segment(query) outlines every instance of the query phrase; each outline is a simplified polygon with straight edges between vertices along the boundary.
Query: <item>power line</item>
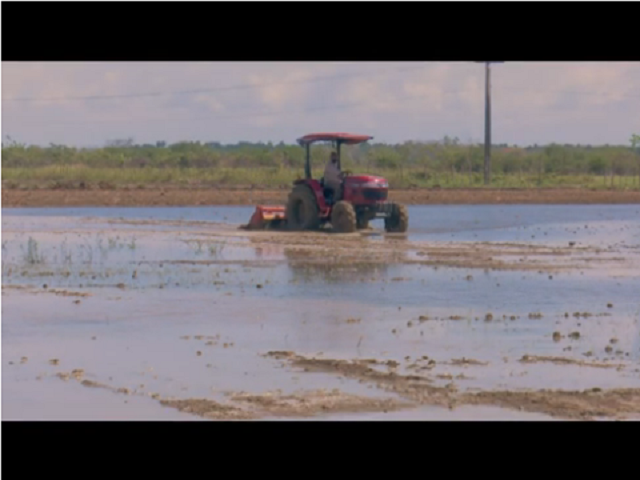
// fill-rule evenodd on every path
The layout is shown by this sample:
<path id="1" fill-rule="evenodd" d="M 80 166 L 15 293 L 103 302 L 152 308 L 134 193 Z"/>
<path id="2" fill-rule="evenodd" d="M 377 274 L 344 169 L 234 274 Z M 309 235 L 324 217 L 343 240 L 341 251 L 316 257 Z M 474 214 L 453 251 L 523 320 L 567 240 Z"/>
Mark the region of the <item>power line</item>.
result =
<path id="1" fill-rule="evenodd" d="M 557 91 L 551 90 L 537 90 L 529 92 L 533 94 L 537 93 L 548 94 L 575 95 L 596 96 L 613 97 L 615 96 L 623 98 L 640 98 L 640 93 L 636 94 L 620 94 L 617 92 L 594 92 L 575 90 L 574 91 L 568 90 Z M 504 87 L 500 86 L 500 91 L 518 92 L 522 94 L 523 90 L 515 88 Z"/>
<path id="2" fill-rule="evenodd" d="M 25 98 L 19 99 L 20 98 L 1 99 L 5 102 L 12 101 L 46 101 L 68 99 L 73 100 L 131 98 L 168 95 L 177 94 L 192 94 L 245 89 L 253 89 L 276 85 L 289 84 L 309 83 L 337 78 L 341 78 L 367 76 L 373 73 L 389 72 L 393 73 L 401 71 L 412 70 L 416 70 L 424 67 L 408 67 L 395 70 L 380 70 L 376 72 L 363 72 L 351 73 L 320 77 L 315 77 L 311 79 L 297 80 L 270 83 L 257 85 L 253 84 L 248 84 L 197 90 L 187 90 L 171 92 L 161 92 L 141 94 L 128 94 L 108 96 L 80 97 L 61 97 L 37 98 L 29 99 Z M 606 97 L 615 96 L 623 98 L 627 98 L 640 99 L 640 94 L 636 95 L 632 94 L 620 94 L 616 92 L 600 92 L 578 91 L 562 90 L 564 91 L 544 90 L 540 90 L 530 91 L 514 88 L 505 87 L 500 89 L 506 92 L 525 94 L 545 94 L 568 95 L 585 95 Z M 238 118 L 238 115 L 220 117 L 206 117 L 202 119 L 213 118 Z M 447 91 L 441 93 L 449 94 L 452 93 L 472 93 L 467 90 L 455 92 Z M 164 119 L 154 118 L 140 121 L 168 121 Z M 269 112 L 268 115 L 275 115 L 280 114 L 277 112 Z M 247 115 L 265 115 L 258 112 Z M 55 120 L 50 121 L 60 123 L 69 123 Z M 73 122 L 74 123 L 86 123 L 83 121 Z M 409 98 L 423 98 L 419 96 Z M 126 120 L 112 120 L 115 121 L 128 121 Z M 189 121 L 192 119 L 187 119 L 183 121 Z"/>
<path id="3" fill-rule="evenodd" d="M 334 105 L 322 105 L 293 110 L 257 110 L 251 110 L 245 113 L 236 113 L 183 118 L 177 117 L 161 118 L 155 117 L 134 119 L 130 118 L 108 119 L 98 119 L 70 121 L 61 122 L 57 118 L 48 120 L 46 119 L 30 120 L 26 118 L 14 118 L 14 120 L 25 121 L 34 124 L 75 125 L 79 124 L 108 123 L 159 122 L 184 122 L 217 120 L 258 117 L 269 117 L 285 115 L 311 113 L 310 112 L 340 110 L 371 106 L 371 100 L 364 100 L 356 102 L 352 102 Z M 432 94 L 422 94 L 418 95 L 403 96 L 392 98 L 387 98 L 384 104 L 403 102 L 407 100 L 411 100 L 429 97 Z M 465 93 L 477 93 L 468 89 L 466 90 L 455 90 L 443 91 L 439 93 L 450 95 L 453 94 L 457 95 Z M 503 90 L 520 91 L 516 89 L 505 89 Z M 541 91 L 531 93 L 547 93 Z M 592 92 L 579 92 L 582 93 L 594 93 Z M 4 118 L 6 122 L 10 118 Z M 551 92 L 554 93 L 563 93 L 561 92 Z"/>
<path id="4" fill-rule="evenodd" d="M 201 121 L 242 118 L 265 117 L 306 113 L 321 111 L 343 110 L 353 108 L 372 106 L 371 100 L 364 100 L 362 101 L 345 103 L 341 104 L 324 106 L 315 106 L 302 109 L 292 110 L 268 111 L 252 111 L 242 114 L 213 115 L 197 117 L 183 118 L 169 117 L 171 118 L 162 118 L 154 117 L 146 119 L 97 119 L 86 121 L 77 120 L 79 121 L 62 122 L 55 120 L 49 120 L 29 121 L 29 123 L 43 123 L 59 125 L 72 124 L 103 123 L 152 122 L 182 122 Z M 403 96 L 392 98 L 386 98 L 382 103 L 395 103 L 429 97 L 431 94 L 426 94 Z M 454 90 L 439 92 L 443 94 L 454 94 L 469 93 L 469 91 Z M 26 121 L 23 117 L 21 120 Z"/>
<path id="5" fill-rule="evenodd" d="M 130 98 L 142 98 L 178 95 L 193 95 L 226 91 L 258 89 L 273 86 L 312 83 L 343 78 L 351 78 L 367 76 L 374 74 L 396 73 L 400 72 L 424 69 L 429 65 L 424 64 L 417 66 L 401 67 L 368 71 L 353 72 L 322 76 L 305 79 L 272 82 L 260 84 L 241 84 L 216 87 L 170 91 L 143 92 L 107 95 L 68 96 L 50 97 L 18 97 L 2 98 L 2 102 L 33 102 L 110 100 Z M 544 93 L 578 95 L 611 96 L 618 96 L 624 98 L 640 98 L 640 94 L 620 94 L 616 92 L 608 92 L 572 91 L 568 90 L 562 91 L 538 90 L 534 93 Z M 522 90 L 508 87 L 500 87 L 502 91 L 522 92 Z"/>
<path id="6" fill-rule="evenodd" d="M 428 66 L 423 64 L 418 66 L 400 67 L 370 71 L 321 76 L 305 79 L 281 81 L 259 84 L 242 84 L 226 86 L 173 91 L 133 93 L 126 94 L 104 95 L 73 96 L 61 97 L 23 97 L 3 98 L 2 102 L 28 102 L 51 101 L 76 101 L 99 100 L 107 100 L 129 98 L 136 98 L 153 97 L 177 95 L 192 95 L 225 91 L 258 89 L 266 87 L 293 84 L 300 84 L 317 82 L 342 78 L 348 78 L 366 76 L 378 73 L 393 73 L 423 69 Z"/>

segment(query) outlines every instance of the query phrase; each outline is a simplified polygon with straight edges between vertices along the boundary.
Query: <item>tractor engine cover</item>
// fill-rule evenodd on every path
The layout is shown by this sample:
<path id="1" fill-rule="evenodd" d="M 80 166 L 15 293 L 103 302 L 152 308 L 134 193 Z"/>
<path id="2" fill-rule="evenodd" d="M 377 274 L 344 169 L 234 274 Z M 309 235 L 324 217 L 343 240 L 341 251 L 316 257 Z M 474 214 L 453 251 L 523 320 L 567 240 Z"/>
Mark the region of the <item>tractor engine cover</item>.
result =
<path id="1" fill-rule="evenodd" d="M 344 181 L 344 199 L 356 205 L 366 205 L 386 201 L 388 196 L 388 181 L 382 177 L 367 175 L 354 175 L 352 176 L 347 176 Z"/>

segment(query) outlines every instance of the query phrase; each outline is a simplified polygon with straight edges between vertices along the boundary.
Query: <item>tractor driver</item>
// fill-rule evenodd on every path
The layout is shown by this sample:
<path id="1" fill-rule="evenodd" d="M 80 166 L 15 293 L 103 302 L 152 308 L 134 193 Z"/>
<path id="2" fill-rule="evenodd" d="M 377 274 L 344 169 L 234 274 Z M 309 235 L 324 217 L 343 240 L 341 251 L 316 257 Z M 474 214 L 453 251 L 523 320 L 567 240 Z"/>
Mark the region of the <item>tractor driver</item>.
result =
<path id="1" fill-rule="evenodd" d="M 324 173 L 324 182 L 325 186 L 333 191 L 333 199 L 335 203 L 341 196 L 343 176 L 337 164 L 338 160 L 337 153 L 332 151 L 329 162 L 326 165 Z"/>

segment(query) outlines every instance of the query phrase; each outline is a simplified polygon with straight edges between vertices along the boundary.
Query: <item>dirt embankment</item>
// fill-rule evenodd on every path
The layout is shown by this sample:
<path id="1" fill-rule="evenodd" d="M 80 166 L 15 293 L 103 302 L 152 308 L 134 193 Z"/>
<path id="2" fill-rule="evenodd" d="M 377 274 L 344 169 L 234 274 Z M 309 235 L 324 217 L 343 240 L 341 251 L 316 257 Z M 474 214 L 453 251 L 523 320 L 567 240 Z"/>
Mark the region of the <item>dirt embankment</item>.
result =
<path id="1" fill-rule="evenodd" d="M 289 190 L 283 189 L 221 188 L 195 189 L 169 187 L 143 189 L 41 189 L 25 190 L 2 188 L 2 207 L 64 207 L 87 206 L 170 206 L 284 204 Z M 395 190 L 390 191 L 390 199 L 406 204 L 617 204 L 640 204 L 640 191 L 627 191 L 572 189 L 445 189 L 429 190 L 425 189 Z"/>

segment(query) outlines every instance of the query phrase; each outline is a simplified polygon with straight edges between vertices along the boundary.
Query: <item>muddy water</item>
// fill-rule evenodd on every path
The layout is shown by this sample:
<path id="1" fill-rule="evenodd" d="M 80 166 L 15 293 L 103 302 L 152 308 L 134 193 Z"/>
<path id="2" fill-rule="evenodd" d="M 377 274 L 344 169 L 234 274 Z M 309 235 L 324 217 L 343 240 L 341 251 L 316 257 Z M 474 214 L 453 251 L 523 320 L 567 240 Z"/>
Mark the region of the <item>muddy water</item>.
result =
<path id="1" fill-rule="evenodd" d="M 344 372 L 309 372 L 261 355 L 271 351 L 290 351 L 302 356 L 326 359 L 398 361 L 397 375 L 424 373 L 436 388 L 454 384 L 458 391 L 541 389 L 640 388 L 640 271 L 637 266 L 640 243 L 640 216 L 635 206 L 534 206 L 410 207 L 411 228 L 406 241 L 430 242 L 429 247 L 477 242 L 501 242 L 601 248 L 589 261 L 571 260 L 576 268 L 552 273 L 534 268 L 504 270 L 417 264 L 406 261 L 416 256 L 401 244 L 373 260 L 325 266 L 317 258 L 331 258 L 332 236 L 312 240 L 312 246 L 329 246 L 329 253 L 291 252 L 309 247 L 282 233 L 282 241 L 247 235 L 235 228 L 250 217 L 252 208 L 4 209 L 2 223 L 2 352 L 3 412 L 6 418 L 197 419 L 199 411 L 162 406 L 161 399 L 205 399 L 229 403 L 228 394 L 241 392 L 293 394 L 324 389 L 371 399 L 396 399 L 397 395 Z M 291 411 L 300 416 L 323 414 L 318 418 L 545 418 L 547 412 L 465 405 L 452 408 L 424 404 L 395 410 L 364 401 L 344 403 L 330 397 Z M 363 255 L 395 240 L 375 231 L 360 240 L 335 246 L 348 255 Z M 290 411 L 267 409 L 267 418 L 287 417 Z M 550 255 L 545 261 L 552 264 L 566 260 Z M 611 263 L 595 261 L 602 257 L 619 259 Z"/>

